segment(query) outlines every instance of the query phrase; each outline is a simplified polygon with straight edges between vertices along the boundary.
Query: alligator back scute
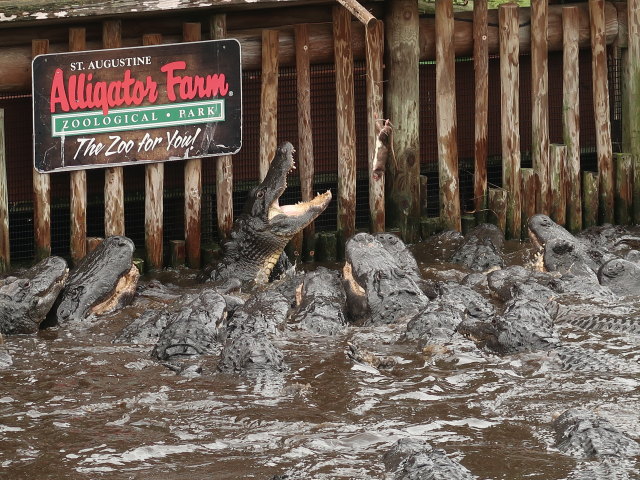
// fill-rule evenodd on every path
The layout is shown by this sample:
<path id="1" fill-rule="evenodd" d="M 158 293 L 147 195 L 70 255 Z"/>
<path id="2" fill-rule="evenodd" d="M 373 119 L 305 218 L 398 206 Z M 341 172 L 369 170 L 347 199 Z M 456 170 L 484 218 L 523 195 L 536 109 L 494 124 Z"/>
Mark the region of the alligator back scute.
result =
<path id="1" fill-rule="evenodd" d="M 245 333 L 227 341 L 221 353 L 218 369 L 223 372 L 228 373 L 244 373 L 257 370 L 265 370 L 282 371 L 287 368 L 284 362 L 282 352 L 264 335 Z"/>

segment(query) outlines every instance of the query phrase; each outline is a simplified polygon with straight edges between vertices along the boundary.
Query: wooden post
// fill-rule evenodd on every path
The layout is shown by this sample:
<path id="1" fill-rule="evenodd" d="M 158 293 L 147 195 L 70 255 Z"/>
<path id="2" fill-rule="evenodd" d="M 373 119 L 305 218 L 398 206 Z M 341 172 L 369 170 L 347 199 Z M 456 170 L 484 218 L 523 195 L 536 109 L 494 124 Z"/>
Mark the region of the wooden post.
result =
<path id="1" fill-rule="evenodd" d="M 629 134 L 629 150 L 633 156 L 634 172 L 633 209 L 634 223 L 640 224 L 640 0 L 627 0 L 627 20 L 628 26 L 627 67 L 626 71 L 627 79 L 627 97 L 622 103 L 627 105 L 628 119 L 623 117 L 623 121 L 628 124 Z"/>
<path id="2" fill-rule="evenodd" d="M 170 244 L 171 257 L 170 262 L 171 266 L 175 268 L 181 266 L 185 264 L 185 241 L 181 240 L 172 240 L 169 242 Z"/>
<path id="3" fill-rule="evenodd" d="M 366 81 L 367 111 L 368 146 L 369 170 L 369 206 L 372 232 L 383 232 L 385 228 L 385 216 L 384 201 L 385 177 L 384 172 L 379 175 L 374 173 L 376 160 L 377 130 L 377 122 L 382 120 L 383 116 L 383 61 L 384 39 L 384 24 L 380 21 L 373 21 L 365 30 L 366 56 L 366 66 L 367 70 Z"/>
<path id="4" fill-rule="evenodd" d="M 487 14 L 488 4 L 487 0 L 475 0 L 473 6 L 473 51 L 475 88 L 474 135 L 475 139 L 474 148 L 474 207 L 478 222 L 483 224 L 486 220 L 487 198 L 487 158 L 488 152 L 487 141 L 488 119 L 488 28 Z"/>
<path id="5" fill-rule="evenodd" d="M 200 268 L 201 224 L 202 173 L 201 159 L 196 159 L 186 160 L 184 174 L 185 220 L 185 248 L 187 264 L 191 268 Z M 201 23 L 183 23 L 183 41 L 187 42 L 201 40 Z"/>
<path id="6" fill-rule="evenodd" d="M 91 252 L 97 248 L 103 240 L 103 238 L 101 237 L 87 237 L 86 240 L 86 249 L 85 249 L 87 254 Z"/>
<path id="7" fill-rule="evenodd" d="M 629 153 L 615 153 L 614 156 L 616 186 L 615 191 L 615 223 L 620 224 L 627 225 L 631 223 L 632 218 L 633 188 L 633 156 Z"/>
<path id="8" fill-rule="evenodd" d="M 455 53 L 453 47 L 453 7 L 452 0 L 436 0 L 436 120 L 438 140 L 438 154 L 440 197 L 440 216 L 449 229 L 461 231 L 460 205 L 458 167 L 457 129 L 455 83 Z"/>
<path id="9" fill-rule="evenodd" d="M 550 206 L 550 217 L 559 225 L 564 226 L 566 222 L 566 190 L 565 185 L 566 145 L 552 144 L 550 147 L 550 172 L 549 170 L 550 195 L 553 200 Z"/>
<path id="10" fill-rule="evenodd" d="M 519 239 L 521 235 L 521 205 L 520 182 L 520 149 L 519 126 L 519 73 L 518 8 L 516 4 L 504 4 L 499 7 L 500 42 L 501 111 L 502 160 L 503 168 L 503 187 L 508 193 L 507 206 L 506 230 L 505 235 L 510 238 Z"/>
<path id="11" fill-rule="evenodd" d="M 164 171 L 164 162 L 145 164 L 145 242 L 146 262 L 150 270 L 162 269 L 163 265 L 163 203 Z M 143 45 L 158 45 L 162 43 L 162 36 L 159 34 L 147 34 L 143 36 Z"/>
<path id="12" fill-rule="evenodd" d="M 609 112 L 609 100 L 606 49 L 604 0 L 589 0 L 592 57 L 593 99 L 596 130 L 596 142 L 598 161 L 598 169 L 600 185 L 599 220 L 605 223 L 614 223 L 614 188 L 612 150 Z"/>
<path id="13" fill-rule="evenodd" d="M 107 167 L 105 171 L 104 199 L 105 205 L 104 226 L 105 236 L 118 235 L 125 235 L 124 205 L 123 167 Z M 121 20 L 108 20 L 103 23 L 103 48 L 117 48 L 121 47 Z"/>
<path id="14" fill-rule="evenodd" d="M 298 141 L 298 148 L 297 152 L 299 168 L 298 172 L 300 179 L 302 201 L 310 201 L 313 197 L 314 173 L 313 138 L 311 119 L 310 80 L 310 56 L 308 24 L 299 24 L 294 27 L 295 33 L 297 85 Z M 303 231 L 302 253 L 306 257 L 314 248 L 315 226 L 313 221 Z"/>
<path id="15" fill-rule="evenodd" d="M 337 225 L 340 250 L 344 242 L 355 233 L 356 179 L 356 158 L 355 109 L 353 74 L 353 60 L 351 32 L 351 20 L 349 12 L 343 6 L 333 6 L 334 51 L 336 76 L 336 99 L 338 143 L 338 212 Z"/>
<path id="16" fill-rule="evenodd" d="M 35 251 L 35 256 L 37 260 L 43 259 L 51 254 L 50 204 L 50 178 L 49 174 L 41 174 L 32 167 L 33 175 L 34 227 Z M 42 54 L 46 54 L 49 48 L 49 44 L 48 40 L 33 40 L 32 45 L 32 57 Z"/>
<path id="17" fill-rule="evenodd" d="M 488 188 L 488 222 L 494 224 L 503 232 L 505 231 L 507 219 L 507 203 L 508 193 L 505 189 L 493 188 Z"/>
<path id="18" fill-rule="evenodd" d="M 549 214 L 552 203 L 549 192 L 550 175 L 549 156 L 548 100 L 548 11 L 547 0 L 533 0 L 531 4 L 531 78 L 532 126 L 532 159 L 533 167 L 538 176 L 540 188 L 537 209 L 539 213 Z"/>
<path id="19" fill-rule="evenodd" d="M 346 8 L 350 13 L 367 27 L 367 29 L 373 25 L 376 20 L 374 16 L 363 6 L 356 0 L 338 0 L 338 2 Z"/>
<path id="20" fill-rule="evenodd" d="M 582 178 L 583 202 L 583 228 L 588 228 L 597 225 L 598 221 L 599 195 L 599 184 L 598 173 L 585 171 Z"/>
<path id="21" fill-rule="evenodd" d="M 385 97 L 386 112 L 394 128 L 393 145 L 397 165 L 390 165 L 388 177 L 392 184 L 387 201 L 387 218 L 394 218 L 396 226 L 402 226 L 402 235 L 405 241 L 411 242 L 417 239 L 420 213 L 420 156 L 418 100 L 419 96 L 419 18 L 417 2 L 413 0 L 392 0 L 386 4 L 387 10 L 385 21 L 386 60 L 385 65 L 387 83 Z"/>
<path id="22" fill-rule="evenodd" d="M 233 158 L 230 154 L 216 157 L 216 210 L 219 236 L 221 241 L 229 238 L 233 225 L 233 164 L 232 166 Z M 222 39 L 226 38 L 226 14 L 219 14 L 212 17 L 211 30 L 211 35 L 212 39 Z"/>
<path id="23" fill-rule="evenodd" d="M 567 227 L 572 233 L 576 233 L 582 229 L 582 208 L 580 168 L 579 131 L 580 126 L 579 121 L 579 49 L 578 45 L 579 31 L 579 12 L 577 6 L 563 7 L 562 15 L 563 31 L 563 107 L 562 111 L 563 133 L 563 141 L 567 148 L 566 178 L 567 182 Z"/>
<path id="24" fill-rule="evenodd" d="M 524 238 L 527 236 L 527 222 L 529 218 L 536 214 L 537 210 L 536 201 L 536 195 L 538 191 L 538 180 L 536 172 L 533 168 L 522 168 L 521 173 L 522 210 L 522 218 L 521 237 Z"/>
<path id="25" fill-rule="evenodd" d="M 75 170 L 70 173 L 70 254 L 73 265 L 77 265 L 86 254 L 86 225 L 87 193 L 86 170 Z M 69 51 L 81 51 L 86 49 L 86 33 L 85 28 L 69 28 Z"/>
<path id="26" fill-rule="evenodd" d="M 277 148 L 277 111 L 278 89 L 279 51 L 279 32 L 275 30 L 262 30 L 262 61 L 261 84 L 260 125 L 260 135 L 259 180 L 262 181 L 266 175 Z"/>
<path id="27" fill-rule="evenodd" d="M 10 268 L 10 248 L 9 225 L 8 182 L 7 184 L 6 161 L 5 134 L 4 127 L 4 109 L 0 109 L 0 273 L 6 273 Z"/>

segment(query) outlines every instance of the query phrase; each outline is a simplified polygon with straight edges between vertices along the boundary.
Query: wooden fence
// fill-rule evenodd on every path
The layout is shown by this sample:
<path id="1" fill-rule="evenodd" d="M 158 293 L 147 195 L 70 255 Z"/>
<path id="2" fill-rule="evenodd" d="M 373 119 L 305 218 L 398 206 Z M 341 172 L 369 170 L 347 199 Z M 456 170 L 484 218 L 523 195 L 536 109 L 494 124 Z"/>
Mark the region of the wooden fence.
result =
<path id="1" fill-rule="evenodd" d="M 312 63 L 334 63 L 336 76 L 336 124 L 338 139 L 337 235 L 341 243 L 355 232 L 356 141 L 367 142 L 371 231 L 399 227 L 404 240 L 414 241 L 431 229 L 424 226 L 434 220 L 422 217 L 426 195 L 420 176 L 419 61 L 436 59 L 436 120 L 438 135 L 438 166 L 441 227 L 459 230 L 470 222 L 461 209 L 458 162 L 455 79 L 455 57 L 474 56 L 475 117 L 474 192 L 475 221 L 489 220 L 499 224 L 510 238 L 521 238 L 525 219 L 535 212 L 547 213 L 574 232 L 597 222 L 640 222 L 640 49 L 640 0 L 617 4 L 598 0 L 566 7 L 535 0 L 531 9 L 506 4 L 497 11 L 487 9 L 487 0 L 475 0 L 473 13 L 453 15 L 452 0 L 436 0 L 435 17 L 419 17 L 416 0 L 386 0 L 384 12 L 378 3 L 371 12 L 352 0 L 342 0 L 331 9 L 330 18 L 312 7 L 298 10 L 296 25 L 280 26 L 274 18 L 264 19 L 267 28 L 236 28 L 244 23 L 223 13 L 212 14 L 207 24 L 183 22 L 181 38 L 141 31 L 137 41 L 128 34 L 125 45 L 235 37 L 242 43 L 243 68 L 261 68 L 260 141 L 260 179 L 264 176 L 276 147 L 278 127 L 278 72 L 281 65 L 295 65 L 297 73 L 298 161 L 303 201 L 312 198 L 314 170 L 309 68 Z M 101 41 L 87 41 L 85 28 L 69 27 L 66 45 L 60 41 L 60 27 L 52 30 L 55 41 L 34 39 L 29 52 L 17 42 L 0 46 L 0 91 L 24 90 L 30 83 L 28 64 L 39 53 L 125 46 L 122 19 L 102 21 Z M 591 48 L 594 109 L 597 137 L 597 173 L 580 170 L 578 95 L 578 49 Z M 184 167 L 185 237 L 174 243 L 176 262 L 184 255 L 190 267 L 200 267 L 202 175 L 200 160 L 187 160 Z M 163 163 L 145 166 L 145 247 L 147 268 L 163 267 Z M 488 55 L 500 55 L 502 163 L 502 187 L 489 187 L 487 180 Z M 606 51 L 619 54 L 624 64 L 624 154 L 612 154 Z M 522 53 L 532 54 L 532 168 L 521 168 L 519 128 L 519 60 Z M 563 145 L 549 145 L 547 52 L 563 50 Z M 87 252 L 86 218 L 87 198 L 85 172 L 77 170 L 70 175 L 71 259 L 78 262 Z M 49 176 L 33 171 L 35 256 L 42 257 L 51 253 Z M 105 168 L 105 235 L 124 234 L 123 167 Z M 216 159 L 217 221 L 223 240 L 232 227 L 232 156 L 223 156 Z M 354 59 L 366 61 L 367 139 L 356 138 L 354 122 Z M 385 201 L 385 176 L 375 172 L 377 122 L 387 117 L 393 126 L 394 161 L 388 163 Z M 7 186 L 4 170 L 3 137 L 0 132 L 0 270 L 9 269 Z M 312 248 L 315 233 L 312 224 L 295 241 L 297 250 Z M 17 37 L 34 32 L 27 29 Z"/>

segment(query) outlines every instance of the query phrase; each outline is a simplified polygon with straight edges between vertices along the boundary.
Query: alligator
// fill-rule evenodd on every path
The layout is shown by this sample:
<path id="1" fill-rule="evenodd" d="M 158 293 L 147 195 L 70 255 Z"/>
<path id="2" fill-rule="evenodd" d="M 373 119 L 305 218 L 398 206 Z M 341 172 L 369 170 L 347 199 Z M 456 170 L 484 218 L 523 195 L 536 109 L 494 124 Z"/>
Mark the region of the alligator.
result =
<path id="1" fill-rule="evenodd" d="M 553 423 L 556 436 L 556 448 L 563 453 L 577 458 L 581 460 L 598 460 L 597 464 L 592 462 L 579 464 L 577 470 L 570 478 L 578 479 L 601 478 L 629 478 L 628 471 L 632 469 L 635 462 L 633 458 L 640 455 L 640 444 L 613 426 L 608 420 L 595 414 L 591 411 L 579 408 L 570 408 L 556 418 Z M 608 474 L 605 476 L 596 476 L 604 473 Z"/>
<path id="2" fill-rule="evenodd" d="M 496 268 L 502 268 L 505 264 L 502 251 L 504 246 L 504 236 L 500 229 L 494 225 L 485 223 L 476 226 L 469 231 L 465 236 L 463 242 L 453 254 L 449 262 L 457 264 L 474 271 L 485 271 Z"/>
<path id="3" fill-rule="evenodd" d="M 227 341 L 221 353 L 218 368 L 221 372 L 230 373 L 245 373 L 264 370 L 273 371 L 283 371 L 287 369 L 284 359 L 283 353 L 277 348 L 269 338 L 261 334 L 253 333 L 243 333 Z"/>
<path id="4" fill-rule="evenodd" d="M 263 284 L 268 282 L 276 264 L 283 254 L 286 245 L 294 235 L 308 225 L 326 209 L 332 197 L 329 190 L 309 201 L 285 206 L 278 203 L 287 186 L 287 175 L 294 167 L 293 146 L 286 141 L 278 147 L 269 169 L 263 181 L 250 191 L 243 213 L 236 219 L 229 239 L 223 246 L 223 257 L 209 275 L 209 279 L 224 282 L 233 282 Z"/>
<path id="5" fill-rule="evenodd" d="M 9 334 L 25 334 L 37 332 L 63 288 L 68 274 L 67 263 L 62 257 L 51 256 L 44 259 L 32 267 L 20 274 L 19 278 L 14 276 L 6 278 L 0 281 L 0 333 Z"/>
<path id="6" fill-rule="evenodd" d="M 320 335 L 336 335 L 344 332 L 347 326 L 346 313 L 346 296 L 339 272 L 320 267 L 315 270 L 305 274 L 299 289 L 299 298 L 296 310 L 292 317 L 291 321 L 298 324 L 305 330 Z"/>
<path id="7" fill-rule="evenodd" d="M 608 287 L 616 294 L 622 296 L 636 296 L 640 295 L 640 265 L 634 262 L 621 258 L 614 258 L 604 263 L 600 268 L 598 272 L 598 279 L 601 285 Z"/>
<path id="8" fill-rule="evenodd" d="M 430 301 L 418 285 L 419 275 L 406 257 L 399 257 L 395 252 L 402 249 L 401 240 L 389 234 L 375 235 L 359 233 L 349 239 L 345 246 L 345 265 L 343 271 L 348 300 L 349 312 L 353 319 L 363 319 L 365 325 L 379 325 L 406 322 L 422 310 Z"/>
<path id="9" fill-rule="evenodd" d="M 135 248 L 134 244 L 129 238 L 122 236 L 111 236 L 104 239 L 97 248 L 88 254 L 74 271 L 70 274 L 61 296 L 61 300 L 57 308 L 55 320 L 59 323 L 84 320 L 91 315 L 101 315 L 113 312 L 130 303 L 134 296 L 139 276 L 139 271 L 132 261 L 133 253 Z"/>
<path id="10" fill-rule="evenodd" d="M 385 453 L 383 460 L 386 470 L 393 475 L 394 480 L 470 480 L 478 478 L 465 467 L 456 461 L 448 457 L 444 450 L 434 448 L 424 440 L 408 438 L 402 438 L 394 443 L 390 450 Z"/>

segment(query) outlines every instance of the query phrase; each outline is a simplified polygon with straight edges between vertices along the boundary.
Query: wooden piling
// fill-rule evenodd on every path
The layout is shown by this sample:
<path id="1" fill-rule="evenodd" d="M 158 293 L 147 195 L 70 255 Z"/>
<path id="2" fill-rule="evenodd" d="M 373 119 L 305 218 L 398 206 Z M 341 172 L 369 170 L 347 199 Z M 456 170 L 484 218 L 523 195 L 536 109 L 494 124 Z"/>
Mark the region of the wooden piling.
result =
<path id="1" fill-rule="evenodd" d="M 420 175 L 419 179 L 420 195 L 421 201 L 420 208 L 420 212 L 422 217 L 426 217 L 428 214 L 428 177 L 425 175 Z"/>
<path id="2" fill-rule="evenodd" d="M 521 204 L 520 181 L 520 148 L 519 125 L 519 50 L 518 33 L 519 29 L 518 16 L 518 8 L 516 4 L 504 4 L 499 7 L 500 42 L 501 111 L 501 122 L 503 187 L 508 193 L 507 199 L 506 230 L 505 235 L 509 238 L 519 239 L 521 235 Z"/>
<path id="3" fill-rule="evenodd" d="M 453 5 L 451 0 L 436 0 L 436 121 L 438 140 L 438 153 L 440 200 L 440 217 L 446 222 L 449 229 L 461 231 L 461 220 L 458 169 L 457 126 L 456 111 L 455 80 L 455 53 L 453 47 Z"/>
<path id="4" fill-rule="evenodd" d="M 419 18 L 417 2 L 413 0 L 393 0 L 387 3 L 385 21 L 385 51 L 386 55 L 385 68 L 386 80 L 385 105 L 387 114 L 394 128 L 393 145 L 397 165 L 390 165 L 388 178 L 391 185 L 387 201 L 387 218 L 393 218 L 393 224 L 386 227 L 403 226 L 402 236 L 405 241 L 411 242 L 417 240 L 420 215 L 420 155 L 418 99 L 419 95 Z M 406 225 L 416 225 L 416 231 L 406 229 Z"/>
<path id="5" fill-rule="evenodd" d="M 373 25 L 376 20 L 374 16 L 360 3 L 356 0 L 337 0 L 350 13 L 361 22 L 368 28 Z"/>
<path id="6" fill-rule="evenodd" d="M 87 237 L 86 240 L 86 247 L 85 249 L 87 254 L 91 252 L 97 248 L 103 240 L 103 238 L 101 237 Z"/>
<path id="7" fill-rule="evenodd" d="M 187 265 L 191 268 L 200 268 L 201 240 L 201 210 L 202 188 L 202 169 L 201 160 L 200 158 L 186 160 L 184 172 L 185 226 L 185 253 Z M 201 40 L 201 23 L 183 23 L 183 41 L 188 42 Z"/>
<path id="8" fill-rule="evenodd" d="M 351 20 L 349 12 L 343 6 L 334 6 L 332 11 L 334 39 L 334 50 L 336 77 L 336 98 L 338 145 L 338 207 L 337 224 L 339 241 L 341 245 L 355 233 L 356 179 L 356 145 L 354 100 L 353 63 L 351 28 Z"/>
<path id="9" fill-rule="evenodd" d="M 171 266 L 175 268 L 181 266 L 185 264 L 186 251 L 185 240 L 170 240 L 170 247 L 171 257 L 170 262 Z"/>
<path id="10" fill-rule="evenodd" d="M 488 4 L 487 0 L 475 0 L 473 6 L 473 47 L 475 94 L 474 133 L 474 207 L 477 220 L 481 223 L 486 222 L 487 194 L 487 159 L 488 151 L 487 142 L 488 120 L 488 31 L 487 18 Z"/>
<path id="11" fill-rule="evenodd" d="M 550 217 L 558 224 L 562 226 L 566 225 L 566 194 L 565 181 L 566 159 L 566 146 L 559 144 L 550 144 L 550 167 L 549 176 L 550 196 L 552 200 L 550 207 Z"/>
<path id="12" fill-rule="evenodd" d="M 580 127 L 579 116 L 579 49 L 578 45 L 579 33 L 579 11 L 576 6 L 563 7 L 562 14 L 563 36 L 563 107 L 562 111 L 563 141 L 567 148 L 566 167 L 567 205 L 567 229 L 575 234 L 582 229 L 582 203 L 580 169 L 579 131 Z"/>
<path id="13" fill-rule="evenodd" d="M 10 268 L 10 247 L 9 222 L 8 186 L 6 168 L 7 165 L 6 160 L 5 135 L 4 126 L 4 109 L 0 109 L 0 273 L 6 273 Z"/>
<path id="14" fill-rule="evenodd" d="M 145 164 L 145 242 L 146 262 L 150 270 L 162 269 L 163 265 L 163 210 L 164 176 L 164 162 Z M 162 36 L 159 34 L 147 34 L 143 36 L 143 45 L 158 45 L 162 43 Z"/>
<path id="15" fill-rule="evenodd" d="M 599 180 L 600 184 L 599 189 L 600 198 L 599 205 L 599 220 L 604 223 L 614 223 L 614 190 L 613 167 L 610 122 L 609 97 L 605 29 L 604 0 L 589 0 L 592 60 L 592 78 L 594 111 Z"/>
<path id="16" fill-rule="evenodd" d="M 623 101 L 623 105 L 627 105 L 628 119 L 622 119 L 628 124 L 629 134 L 629 150 L 633 156 L 634 172 L 633 211 L 634 223 L 640 224 L 640 0 L 627 0 L 627 24 L 628 32 L 626 72 L 627 79 L 626 86 L 626 97 Z"/>
<path id="17" fill-rule="evenodd" d="M 50 175 L 37 172 L 32 166 L 33 176 L 34 225 L 35 255 L 37 261 L 51 255 L 50 203 Z M 48 53 L 49 45 L 48 40 L 33 40 L 32 45 L 32 53 L 33 57 L 42 54 Z"/>
<path id="18" fill-rule="evenodd" d="M 109 167 L 105 169 L 104 200 L 105 207 L 104 218 L 104 226 L 105 236 L 118 235 L 125 235 L 124 204 L 123 167 L 118 167 Z M 117 48 L 121 47 L 121 20 L 107 20 L 103 22 L 103 29 L 102 36 L 103 48 Z"/>
<path id="19" fill-rule="evenodd" d="M 316 245 L 315 256 L 315 261 L 331 262 L 337 260 L 338 253 L 338 241 L 336 232 L 319 232 L 316 234 L 315 245 Z"/>
<path id="20" fill-rule="evenodd" d="M 229 155 L 216 156 L 216 209 L 219 237 L 223 241 L 229 238 L 233 225 L 233 156 Z M 223 39 L 227 37 L 226 26 L 226 14 L 219 14 L 212 17 L 210 29 L 212 39 Z"/>
<path id="21" fill-rule="evenodd" d="M 384 40 L 384 26 L 382 22 L 375 20 L 365 30 L 366 56 L 366 66 L 367 70 L 366 83 L 367 109 L 368 146 L 369 170 L 369 199 L 370 223 L 372 232 L 383 232 L 385 228 L 385 176 L 383 171 L 380 175 L 374 173 L 376 161 L 377 144 L 377 122 L 382 120 L 383 114 L 383 62 Z"/>
<path id="22" fill-rule="evenodd" d="M 294 27 L 296 50 L 296 64 L 298 131 L 298 145 L 297 154 L 299 167 L 298 172 L 300 180 L 301 196 L 303 201 L 309 201 L 313 198 L 314 172 L 313 137 L 311 119 L 310 78 L 310 56 L 308 24 L 299 24 Z M 307 257 L 314 248 L 315 225 L 312 221 L 302 232 L 302 256 Z"/>
<path id="23" fill-rule="evenodd" d="M 487 218 L 488 222 L 494 224 L 503 232 L 505 232 L 507 221 L 507 202 L 508 194 L 507 190 L 496 188 L 488 188 L 488 213 Z"/>
<path id="24" fill-rule="evenodd" d="M 633 192 L 633 155 L 629 153 L 614 153 L 615 177 L 615 223 L 625 225 L 631 224 L 632 218 Z"/>
<path id="25" fill-rule="evenodd" d="M 539 213 L 550 214 L 552 199 L 550 195 L 549 136 L 548 115 L 548 11 L 547 0 L 534 0 L 531 4 L 531 87 L 532 119 L 532 144 L 531 149 L 533 168 L 537 173 L 540 190 L 537 199 L 537 209 Z"/>
<path id="26" fill-rule="evenodd" d="M 70 173 L 70 254 L 73 265 L 77 265 L 86 254 L 86 225 L 87 193 L 86 170 L 75 170 Z M 86 49 L 86 32 L 85 28 L 69 28 L 69 51 L 81 51 Z"/>
<path id="27" fill-rule="evenodd" d="M 583 228 L 588 228 L 598 224 L 599 192 L 599 181 L 597 172 L 584 171 L 582 178 L 583 202 Z"/>
<path id="28" fill-rule="evenodd" d="M 536 198 L 538 190 L 538 178 L 534 168 L 521 168 L 521 183 L 522 201 L 521 238 L 525 238 L 527 235 L 527 223 L 529 218 L 536 214 L 537 211 Z"/>
<path id="29" fill-rule="evenodd" d="M 262 33 L 262 60 L 261 83 L 260 124 L 259 180 L 262 181 L 265 177 L 277 148 L 277 111 L 278 89 L 279 51 L 279 31 L 264 29 Z"/>

